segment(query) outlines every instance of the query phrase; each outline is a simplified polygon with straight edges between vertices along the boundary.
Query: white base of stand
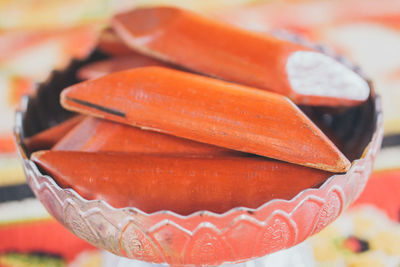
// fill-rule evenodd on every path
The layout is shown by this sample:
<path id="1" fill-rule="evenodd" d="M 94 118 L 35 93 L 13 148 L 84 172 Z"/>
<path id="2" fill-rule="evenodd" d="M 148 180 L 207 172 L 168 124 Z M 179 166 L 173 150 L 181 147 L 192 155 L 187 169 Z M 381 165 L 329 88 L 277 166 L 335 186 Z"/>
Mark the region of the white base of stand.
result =
<path id="1" fill-rule="evenodd" d="M 298 245 L 289 249 L 277 252 L 258 259 L 242 263 L 234 264 L 225 264 L 220 266 L 227 267 L 264 267 L 268 266 L 279 267 L 314 267 L 315 263 L 313 253 L 308 240 Z M 103 259 L 103 267 L 164 267 L 169 265 L 156 264 L 152 264 L 140 261 L 120 257 L 106 251 L 104 251 L 102 255 Z"/>

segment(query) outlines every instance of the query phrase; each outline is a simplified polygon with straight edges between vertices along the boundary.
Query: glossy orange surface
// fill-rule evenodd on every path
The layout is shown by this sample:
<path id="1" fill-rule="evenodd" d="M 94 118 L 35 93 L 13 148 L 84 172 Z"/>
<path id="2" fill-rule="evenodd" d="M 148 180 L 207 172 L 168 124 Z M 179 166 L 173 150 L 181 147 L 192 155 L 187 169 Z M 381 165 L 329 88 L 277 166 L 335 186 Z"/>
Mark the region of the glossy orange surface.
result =
<path id="1" fill-rule="evenodd" d="M 106 29 L 101 32 L 101 33 L 99 37 L 98 44 L 98 48 L 103 52 L 109 55 L 116 56 L 125 56 L 134 53 L 134 51 L 122 42 L 112 29 Z"/>
<path id="2" fill-rule="evenodd" d="M 110 73 L 128 69 L 141 67 L 152 66 L 163 66 L 167 67 L 171 66 L 170 64 L 136 53 L 132 51 L 132 53 L 128 55 L 116 57 L 105 60 L 99 61 L 86 65 L 79 69 L 77 75 L 79 79 L 84 80 L 98 78 L 105 75 Z"/>
<path id="3" fill-rule="evenodd" d="M 70 130 L 82 120 L 85 116 L 75 116 L 55 126 L 38 133 L 37 134 L 25 139 L 25 146 L 31 151 L 39 150 L 44 149 L 49 149 L 55 144 Z"/>
<path id="4" fill-rule="evenodd" d="M 154 8 L 138 9 L 115 16 L 112 21 L 113 28 L 126 44 L 144 53 L 185 66 L 203 73 L 252 86 L 268 88 L 287 95 L 291 92 L 284 73 L 284 69 L 287 56 L 292 52 L 300 49 L 309 50 L 304 47 L 268 36 L 259 35 L 211 20 L 191 12 L 173 8 L 161 8 Z"/>
<path id="5" fill-rule="evenodd" d="M 346 106 L 357 105 L 366 99 L 353 99 L 349 96 L 352 86 L 321 86 L 321 82 L 312 82 L 312 86 L 305 86 L 305 89 L 295 89 L 301 84 L 310 82 L 308 74 L 304 75 L 303 80 L 299 83 L 289 76 L 288 63 L 290 58 L 297 52 L 303 52 L 316 51 L 311 48 L 266 34 L 258 34 L 196 14 L 190 11 L 171 7 L 158 7 L 154 8 L 143 8 L 116 15 L 112 21 L 112 27 L 122 40 L 131 48 L 153 57 L 180 65 L 197 72 L 246 85 L 277 92 L 290 98 L 296 103 L 311 105 Z M 334 72 L 339 68 L 332 66 L 335 62 L 325 63 L 319 62 L 321 55 L 315 52 L 307 59 L 295 60 L 299 68 L 315 70 L 314 75 L 330 79 L 333 83 L 335 74 L 322 74 Z M 364 84 L 360 90 L 365 91 L 369 89 Z M 330 95 L 331 91 L 344 91 L 339 93 Z M 321 61 L 330 61 L 326 57 Z M 369 94 L 364 91 L 363 96 Z M 296 69 L 294 73 L 300 73 Z M 350 68 L 347 72 L 351 72 Z"/>
<path id="6" fill-rule="evenodd" d="M 68 109 L 104 118 L 201 142 L 290 162 L 334 172 L 345 172 L 351 164 L 329 139 L 291 101 L 280 95 L 201 76 L 159 67 L 146 67 L 109 74 L 98 79 L 86 81 L 72 86 L 64 90 L 61 95 L 61 104 Z"/>
<path id="7" fill-rule="evenodd" d="M 170 210 L 182 214 L 187 214 L 201 210 L 206 210 L 220 213 L 239 206 L 255 208 L 269 200 L 278 198 L 289 199 L 293 197 L 302 190 L 318 186 L 332 174 L 327 172 L 258 157 L 254 158 L 250 157 L 179 157 L 164 155 L 144 155 L 133 153 L 103 153 L 52 151 L 44 151 L 33 153 L 32 159 L 42 168 L 56 180 L 59 185 L 65 188 L 72 187 L 82 196 L 88 199 L 101 199 L 115 207 L 135 207 L 147 212 L 153 212 L 161 210 Z"/>
<path id="8" fill-rule="evenodd" d="M 239 152 L 211 145 L 205 144 L 152 131 L 144 130 L 134 127 L 92 117 L 87 117 L 63 137 L 51 150 L 84 151 L 98 152 L 101 151 L 149 153 L 166 154 L 178 155 L 180 154 L 193 155 L 240 155 L 245 154 Z"/>

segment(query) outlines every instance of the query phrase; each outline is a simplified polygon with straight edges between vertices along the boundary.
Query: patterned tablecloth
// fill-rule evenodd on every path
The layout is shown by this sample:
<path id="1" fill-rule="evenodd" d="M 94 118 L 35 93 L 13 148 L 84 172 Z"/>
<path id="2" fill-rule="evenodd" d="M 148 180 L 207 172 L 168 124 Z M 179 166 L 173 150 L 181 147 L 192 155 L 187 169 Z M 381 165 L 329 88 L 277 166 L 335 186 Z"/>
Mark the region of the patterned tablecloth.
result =
<path id="1" fill-rule="evenodd" d="M 50 217 L 26 185 L 24 175 L 15 151 L 11 133 L 15 109 L 21 96 L 33 92 L 35 83 L 44 81 L 52 70 L 64 68 L 71 59 L 84 57 L 92 50 L 100 30 L 107 25 L 107 18 L 117 11 L 145 4 L 179 4 L 213 16 L 229 23 L 261 33 L 282 30 L 300 34 L 313 41 L 328 45 L 358 64 L 374 82 L 377 92 L 382 95 L 385 120 L 385 137 L 382 151 L 376 162 L 375 170 L 364 192 L 357 202 L 336 221 L 310 240 L 316 266 L 400 266 L 400 260 L 400 124 L 400 0 L 374 0 L 298 1 L 283 2 L 279 1 L 224 0 L 212 1 L 145 1 L 103 0 L 65 1 L 57 0 L 15 1 L 0 1 L 0 243 L 0 266 L 101 266 L 102 254 L 95 248 L 76 237 Z"/>

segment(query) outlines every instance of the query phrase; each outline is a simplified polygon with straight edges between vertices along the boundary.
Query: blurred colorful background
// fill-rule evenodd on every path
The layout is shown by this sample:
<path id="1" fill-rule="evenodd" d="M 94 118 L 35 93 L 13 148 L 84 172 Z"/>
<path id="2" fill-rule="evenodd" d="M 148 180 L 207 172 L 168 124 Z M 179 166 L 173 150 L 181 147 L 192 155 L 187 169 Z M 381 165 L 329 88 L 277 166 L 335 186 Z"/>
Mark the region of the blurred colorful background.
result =
<path id="1" fill-rule="evenodd" d="M 256 32 L 285 31 L 301 35 L 314 42 L 327 45 L 357 64 L 373 80 L 376 90 L 382 96 L 385 121 L 385 136 L 382 150 L 377 160 L 374 172 L 365 191 L 357 202 L 329 227 L 309 240 L 316 266 L 400 266 L 400 61 L 400 0 L 294 0 L 290 1 L 258 0 L 71 0 L 0 0 L 0 266 L 102 266 L 102 257 L 99 251 L 70 233 L 50 217 L 29 189 L 13 143 L 12 130 L 15 111 L 22 95 L 34 93 L 37 84 L 46 80 L 53 70 L 65 68 L 72 58 L 84 58 L 92 51 L 100 31 L 106 27 L 109 17 L 120 11 L 144 5 L 178 5 Z"/>

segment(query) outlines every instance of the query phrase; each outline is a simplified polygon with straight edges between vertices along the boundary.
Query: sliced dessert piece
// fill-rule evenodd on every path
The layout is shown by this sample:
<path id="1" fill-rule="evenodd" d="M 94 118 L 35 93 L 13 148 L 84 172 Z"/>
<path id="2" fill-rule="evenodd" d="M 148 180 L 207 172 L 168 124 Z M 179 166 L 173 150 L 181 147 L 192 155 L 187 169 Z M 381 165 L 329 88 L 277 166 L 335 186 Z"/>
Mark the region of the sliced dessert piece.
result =
<path id="1" fill-rule="evenodd" d="M 115 33 L 111 28 L 107 28 L 102 31 L 99 37 L 98 44 L 98 46 L 99 50 L 109 55 L 114 56 L 125 56 L 134 53 L 134 51 L 128 46 L 123 43 L 123 42 Z"/>
<path id="2" fill-rule="evenodd" d="M 98 79 L 86 81 L 69 87 L 61 92 L 61 104 L 67 109 L 143 128 L 166 133 L 180 137 L 231 149 L 255 154 L 333 172 L 346 172 L 350 165 L 346 158 L 312 121 L 305 116 L 298 107 L 285 97 L 277 94 L 184 72 L 160 67 L 146 67 L 109 74 Z"/>
<path id="3" fill-rule="evenodd" d="M 207 155 L 211 156 L 222 155 L 242 155 L 244 153 L 215 146 L 201 143 L 165 134 L 141 129 L 127 125 L 92 117 L 87 117 L 77 125 L 54 146 L 51 150 L 76 151 L 86 151 L 97 152 L 101 151 L 118 152 L 156 153 L 160 155 L 163 154 L 184 155 Z"/>
<path id="4" fill-rule="evenodd" d="M 25 139 L 25 145 L 29 151 L 42 150 L 51 148 L 55 144 L 69 131 L 76 125 L 83 120 L 85 116 L 77 115 L 57 125 L 47 129 L 32 136 Z"/>
<path id="5" fill-rule="evenodd" d="M 370 89 L 366 81 L 352 70 L 328 56 L 304 46 L 265 34 L 258 34 L 210 19 L 189 11 L 171 7 L 158 7 L 156 8 L 143 8 L 116 15 L 112 21 L 112 27 L 123 41 L 129 46 L 147 55 L 180 65 L 198 72 L 247 85 L 270 90 L 289 97 L 296 103 L 311 105 L 348 106 L 359 104 L 367 99 L 370 93 Z"/>
<path id="6" fill-rule="evenodd" d="M 86 65 L 79 69 L 77 75 L 79 79 L 84 80 L 98 78 L 105 75 L 110 73 L 128 69 L 149 66 L 157 66 L 172 67 L 171 64 L 165 63 L 156 59 L 151 58 L 134 52 L 129 55 L 116 57 L 96 62 Z"/>
<path id="7" fill-rule="evenodd" d="M 196 211 L 205 210 L 221 213 L 235 207 L 243 207 L 256 208 L 272 199 L 290 199 L 304 189 L 317 187 L 323 183 L 331 174 L 327 172 L 301 166 L 258 157 L 228 157 L 179 157 L 164 155 L 142 155 L 135 153 L 79 152 L 61 151 L 41 151 L 32 154 L 32 160 L 54 178 L 61 187 L 74 189 L 83 197 L 87 199 L 100 199 L 117 208 L 128 207 L 134 207 L 149 213 L 164 210 L 169 210 L 185 215 Z"/>

